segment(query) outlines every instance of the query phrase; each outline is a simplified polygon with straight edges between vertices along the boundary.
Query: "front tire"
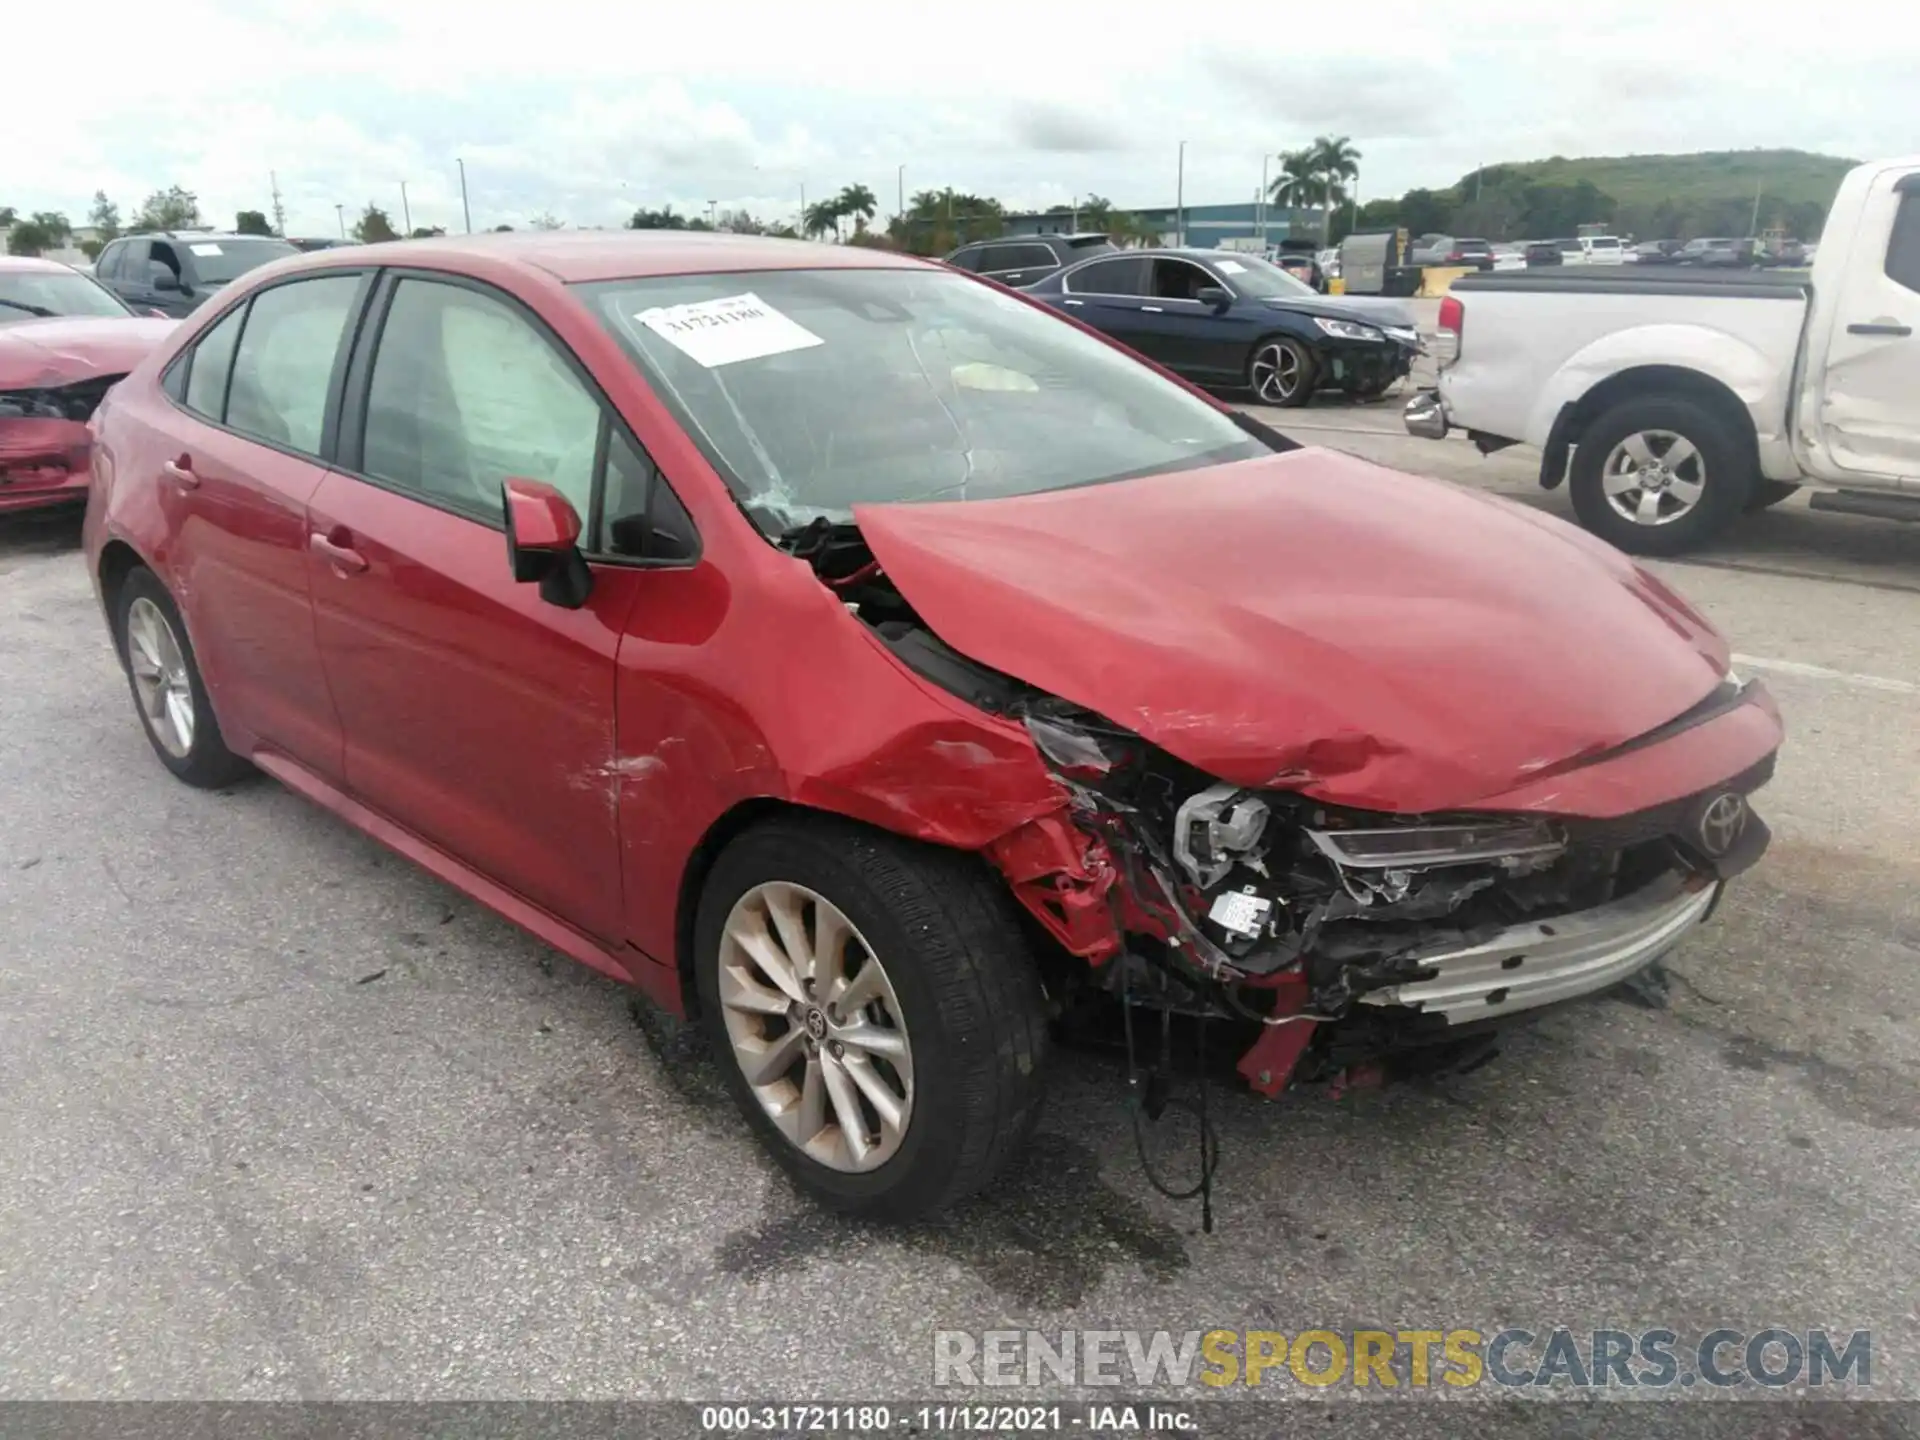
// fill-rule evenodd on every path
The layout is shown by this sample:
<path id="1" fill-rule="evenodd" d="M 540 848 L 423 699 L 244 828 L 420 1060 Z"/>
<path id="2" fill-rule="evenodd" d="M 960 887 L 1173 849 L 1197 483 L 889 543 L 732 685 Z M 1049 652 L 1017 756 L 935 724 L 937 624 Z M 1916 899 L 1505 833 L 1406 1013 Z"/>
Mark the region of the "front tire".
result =
<path id="1" fill-rule="evenodd" d="M 1041 986 L 1011 900 L 1000 881 L 975 859 L 823 816 L 793 816 L 758 826 L 735 839 L 719 857 L 704 887 L 696 920 L 694 966 L 701 1016 L 727 1084 L 755 1133 L 802 1188 L 836 1211 L 905 1222 L 934 1214 L 988 1185 L 1014 1156 L 1037 1120 L 1043 1095 L 1047 1042 Z"/>
<path id="2" fill-rule="evenodd" d="M 185 625 L 170 595 L 153 571 L 137 567 L 126 577 L 116 598 L 115 631 L 136 708 L 157 758 L 175 777 L 197 788 L 218 789 L 246 775 L 252 766 L 227 748 L 212 709 Z"/>
<path id="3" fill-rule="evenodd" d="M 1728 421 L 1704 404 L 1686 397 L 1650 396 L 1626 400 L 1601 415 L 1581 436 L 1571 464 L 1570 489 L 1574 508 L 1582 526 L 1626 552 L 1659 556 L 1677 554 L 1696 548 L 1719 534 L 1742 512 L 1754 490 L 1757 472 L 1750 445 L 1743 444 Z"/>
<path id="4" fill-rule="evenodd" d="M 1320 367 L 1314 353 L 1300 341 L 1287 337 L 1272 337 L 1258 342 L 1249 358 L 1248 384 L 1262 404 L 1292 409 L 1307 404 L 1315 392 Z"/>

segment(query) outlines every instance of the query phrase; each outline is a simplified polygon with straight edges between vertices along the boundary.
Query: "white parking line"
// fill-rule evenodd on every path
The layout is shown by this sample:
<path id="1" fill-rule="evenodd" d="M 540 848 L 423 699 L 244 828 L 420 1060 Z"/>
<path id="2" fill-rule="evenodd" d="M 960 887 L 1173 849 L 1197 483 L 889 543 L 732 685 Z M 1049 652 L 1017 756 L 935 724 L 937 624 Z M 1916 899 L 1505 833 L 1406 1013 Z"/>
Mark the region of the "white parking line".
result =
<path id="1" fill-rule="evenodd" d="M 1897 694 L 1920 694 L 1920 684 L 1897 679 L 1843 671 L 1796 661 L 1735 654 L 1730 658 L 1736 667 L 1843 683 L 1857 687 Z"/>

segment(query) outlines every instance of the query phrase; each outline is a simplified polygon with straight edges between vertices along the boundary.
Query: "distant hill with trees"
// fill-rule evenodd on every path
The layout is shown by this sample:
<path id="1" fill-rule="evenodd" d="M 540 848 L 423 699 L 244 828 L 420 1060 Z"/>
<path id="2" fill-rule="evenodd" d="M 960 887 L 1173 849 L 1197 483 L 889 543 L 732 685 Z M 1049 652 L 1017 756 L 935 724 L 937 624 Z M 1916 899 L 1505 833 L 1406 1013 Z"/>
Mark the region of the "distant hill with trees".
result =
<path id="1" fill-rule="evenodd" d="M 1756 193 L 1758 197 L 1758 230 L 1777 223 L 1796 238 L 1815 239 L 1841 179 L 1858 161 L 1796 150 L 1745 150 L 1682 154 L 1550 159 L 1485 166 L 1443 190 L 1416 189 L 1394 199 L 1369 202 L 1359 208 L 1358 228 L 1371 229 L 1398 224 L 1415 234 L 1435 232 L 1503 239 L 1546 238 L 1573 234 L 1580 224 L 1601 223 L 1641 239 L 1746 236 L 1754 226 Z"/>

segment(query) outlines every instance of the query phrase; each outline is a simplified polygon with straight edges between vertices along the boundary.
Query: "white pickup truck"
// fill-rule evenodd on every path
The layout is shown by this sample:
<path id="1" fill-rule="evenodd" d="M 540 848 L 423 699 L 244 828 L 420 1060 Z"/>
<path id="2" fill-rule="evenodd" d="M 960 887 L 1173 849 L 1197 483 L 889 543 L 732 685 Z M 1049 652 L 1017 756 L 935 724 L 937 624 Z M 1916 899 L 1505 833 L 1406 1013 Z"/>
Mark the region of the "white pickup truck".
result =
<path id="1" fill-rule="evenodd" d="M 1846 176 L 1830 209 L 1811 273 L 1644 267 L 1547 269 L 1464 277 L 1441 303 L 1438 389 L 1414 395 L 1403 417 L 1410 433 L 1436 439 L 1459 427 L 1486 452 L 1525 442 L 1542 450 L 1541 485 L 1567 483 L 1583 526 L 1629 552 L 1670 555 L 1704 543 L 1740 515 L 1783 500 L 1802 484 L 1819 485 L 1813 507 L 1920 522 L 1920 157 L 1863 164 Z"/>

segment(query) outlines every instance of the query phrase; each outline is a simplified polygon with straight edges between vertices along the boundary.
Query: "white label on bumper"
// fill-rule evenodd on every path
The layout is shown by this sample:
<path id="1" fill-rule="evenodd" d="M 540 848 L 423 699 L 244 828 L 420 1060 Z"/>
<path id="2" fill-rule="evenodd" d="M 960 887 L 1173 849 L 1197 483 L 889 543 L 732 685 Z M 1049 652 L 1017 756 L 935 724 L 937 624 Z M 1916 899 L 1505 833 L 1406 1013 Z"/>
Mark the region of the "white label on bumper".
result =
<path id="1" fill-rule="evenodd" d="M 1265 925 L 1272 908 L 1272 902 L 1259 896 L 1242 892 L 1226 892 L 1216 898 L 1209 911 L 1209 919 L 1229 931 L 1250 938 L 1257 937 Z"/>

